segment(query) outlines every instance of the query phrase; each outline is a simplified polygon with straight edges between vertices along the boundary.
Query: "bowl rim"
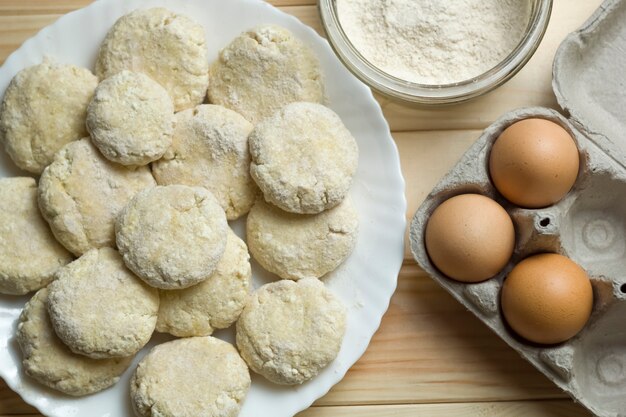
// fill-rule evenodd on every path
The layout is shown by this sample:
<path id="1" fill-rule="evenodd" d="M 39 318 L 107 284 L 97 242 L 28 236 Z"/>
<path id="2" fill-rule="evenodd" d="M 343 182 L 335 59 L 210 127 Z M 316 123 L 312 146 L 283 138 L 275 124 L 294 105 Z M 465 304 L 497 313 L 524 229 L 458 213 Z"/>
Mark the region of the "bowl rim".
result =
<path id="1" fill-rule="evenodd" d="M 506 82 L 521 70 L 534 54 L 542 41 L 550 20 L 554 0 L 534 0 L 529 22 L 523 37 L 515 48 L 496 66 L 473 78 L 453 83 L 432 85 L 411 82 L 389 75 L 371 63 L 361 55 L 351 42 L 342 28 L 335 6 L 337 0 L 318 0 L 318 7 L 321 20 L 326 36 L 333 50 L 343 64 L 358 78 L 377 92 L 389 98 L 420 105 L 437 105 L 463 102 L 488 93 Z"/>

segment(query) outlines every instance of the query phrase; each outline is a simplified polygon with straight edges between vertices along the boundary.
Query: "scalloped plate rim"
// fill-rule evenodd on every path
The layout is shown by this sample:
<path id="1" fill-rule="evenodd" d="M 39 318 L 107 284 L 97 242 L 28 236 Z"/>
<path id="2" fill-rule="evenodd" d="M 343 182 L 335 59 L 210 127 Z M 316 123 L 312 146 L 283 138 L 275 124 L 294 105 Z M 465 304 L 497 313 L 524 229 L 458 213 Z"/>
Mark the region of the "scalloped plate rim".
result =
<path id="1" fill-rule="evenodd" d="M 388 230 L 392 230 L 387 239 L 396 243 L 396 257 L 387 261 L 388 265 L 386 280 L 377 288 L 379 299 L 376 311 L 367 310 L 367 306 L 362 307 L 369 313 L 372 320 L 364 331 L 368 335 L 367 340 L 359 342 L 359 347 L 350 353 L 350 364 L 342 366 L 340 371 L 334 373 L 326 385 L 317 387 L 306 395 L 302 395 L 297 403 L 280 408 L 286 417 L 307 408 L 317 399 L 327 393 L 330 388 L 342 379 L 351 365 L 361 357 L 378 327 L 397 284 L 397 276 L 403 260 L 403 242 L 404 238 L 406 202 L 404 195 L 405 184 L 401 172 L 398 151 L 380 107 L 369 88 L 359 81 L 343 67 L 335 56 L 327 41 L 297 19 L 260 0 L 230 0 L 250 10 L 262 7 L 264 12 L 272 13 L 290 29 L 305 35 L 307 42 L 317 50 L 324 67 L 333 67 L 333 74 L 349 80 L 348 84 L 352 92 L 363 97 L 360 104 L 365 107 L 371 117 L 369 121 L 375 129 L 386 154 L 391 163 L 385 167 L 391 182 L 384 185 L 396 200 L 391 202 L 390 207 L 394 211 L 394 215 L 388 215 L 390 222 L 386 225 Z M 41 42 L 54 41 L 49 39 L 57 31 L 63 32 L 64 25 L 72 25 L 72 19 L 77 19 L 86 14 L 94 14 L 114 5 L 120 9 L 130 10 L 139 1 L 135 0 L 123 4 L 123 0 L 100 0 L 83 8 L 70 12 L 42 29 L 34 36 L 25 41 L 20 47 L 10 55 L 0 69 L 0 94 L 5 93 L 1 83 L 6 85 L 15 72 L 23 67 L 23 62 L 28 61 L 28 53 L 33 54 L 38 57 L 45 55 L 39 48 Z M 39 409 L 42 414 L 58 416 L 68 416 L 75 415 L 70 405 L 68 409 L 49 409 L 36 398 L 37 394 L 50 391 L 37 385 L 37 391 L 29 391 L 24 389 L 21 370 L 16 375 L 4 363 L 0 365 L 0 375 L 12 389 L 22 396 L 25 401 Z M 200 0 L 185 1 L 181 6 L 217 4 L 215 0 L 211 3 Z M 152 0 L 142 2 L 145 8 L 147 3 L 162 3 L 167 5 L 171 0 Z M 3 306 L 0 299 L 0 313 Z M 119 385 L 112 389 L 122 389 Z M 332 100 L 329 107 L 334 108 Z M 111 415 L 104 412 L 103 417 Z"/>

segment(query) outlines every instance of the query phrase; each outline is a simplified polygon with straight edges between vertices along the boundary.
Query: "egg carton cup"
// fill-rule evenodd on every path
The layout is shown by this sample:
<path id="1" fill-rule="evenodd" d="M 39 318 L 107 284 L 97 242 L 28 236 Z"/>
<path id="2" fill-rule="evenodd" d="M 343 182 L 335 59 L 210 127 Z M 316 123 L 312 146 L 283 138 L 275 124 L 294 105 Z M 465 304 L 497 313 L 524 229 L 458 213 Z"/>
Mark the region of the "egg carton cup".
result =
<path id="1" fill-rule="evenodd" d="M 626 24 L 626 0 L 609 0 L 604 3 L 581 28 L 567 37 L 558 50 L 553 67 L 553 88 L 566 117 L 554 110 L 540 107 L 525 108 L 511 111 L 489 126 L 449 173 L 438 183 L 415 214 L 410 227 L 411 250 L 417 262 L 437 282 L 552 381 L 595 414 L 602 417 L 626 417 Z M 516 335 L 505 322 L 500 307 L 500 291 L 504 280 L 513 267 L 527 256 L 542 252 L 555 252 L 569 257 L 584 268 L 590 277 L 594 295 L 594 304 L 591 318 L 581 332 L 572 339 L 557 345 L 540 345 L 529 342 Z M 580 159 L 578 178 L 571 191 L 559 202 L 546 208 L 526 209 L 515 206 L 500 195 L 490 180 L 488 167 L 489 155 L 493 143 L 509 125 L 527 118 L 542 118 L 557 123 L 570 133 L 578 147 Z M 424 240 L 425 227 L 431 214 L 444 201 L 454 196 L 467 193 L 478 193 L 492 198 L 504 207 L 515 223 L 516 243 L 512 258 L 501 272 L 487 281 L 470 284 L 458 282 L 447 277 L 434 266 L 427 255 Z"/>

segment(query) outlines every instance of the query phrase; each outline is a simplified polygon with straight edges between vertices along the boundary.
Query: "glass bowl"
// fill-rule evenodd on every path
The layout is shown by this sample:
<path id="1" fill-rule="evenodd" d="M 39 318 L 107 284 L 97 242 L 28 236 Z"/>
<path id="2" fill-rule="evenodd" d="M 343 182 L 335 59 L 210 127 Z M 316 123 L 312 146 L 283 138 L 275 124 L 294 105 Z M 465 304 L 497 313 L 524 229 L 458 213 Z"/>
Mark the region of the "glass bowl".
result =
<path id="1" fill-rule="evenodd" d="M 379 69 L 364 58 L 352 44 L 342 28 L 338 16 L 336 5 L 336 0 L 317 0 L 323 26 L 329 41 L 336 54 L 348 69 L 356 76 L 376 91 L 390 98 L 410 103 L 427 105 L 440 104 L 450 104 L 466 101 L 484 94 L 503 84 L 516 74 L 530 59 L 538 47 L 546 31 L 550 18 L 553 0 L 531 0 L 531 13 L 529 23 L 520 42 L 514 50 L 496 66 L 479 76 L 466 80 L 449 84 L 434 85 L 420 84 L 403 80 L 388 74 Z"/>

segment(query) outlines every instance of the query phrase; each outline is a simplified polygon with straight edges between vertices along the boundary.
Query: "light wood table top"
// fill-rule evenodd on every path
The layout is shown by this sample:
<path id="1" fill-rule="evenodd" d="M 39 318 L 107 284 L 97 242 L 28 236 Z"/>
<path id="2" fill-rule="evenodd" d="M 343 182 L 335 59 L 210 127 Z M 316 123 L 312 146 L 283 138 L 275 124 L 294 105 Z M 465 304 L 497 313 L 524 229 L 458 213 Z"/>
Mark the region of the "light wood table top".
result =
<path id="1" fill-rule="evenodd" d="M 341 382 L 299 417 L 389 416 L 400 417 L 474 416 L 491 417 L 521 416 L 544 417 L 581 417 L 590 415 L 510 348 L 477 319 L 437 285 L 416 265 L 407 252 L 399 278 L 399 285 L 380 327 L 364 356 L 356 363 Z M 526 67 L 510 81 L 493 93 L 469 103 L 436 109 L 412 108 L 378 97 L 399 149 L 406 186 L 409 219 L 431 189 L 479 135 L 480 131 L 504 113 L 517 107 L 530 106 L 558 107 L 551 89 L 551 71 L 554 52 L 565 35 L 582 24 L 602 1 L 598 0 L 581 1 L 555 0 L 551 23 L 541 46 Z M 88 4 L 91 0 L 0 0 L 0 63 L 25 40 L 63 14 Z M 293 15 L 322 33 L 315 0 L 271 0 L 272 4 Z M 0 417 L 19 415 L 32 417 L 41 416 L 0 380 Z"/>

